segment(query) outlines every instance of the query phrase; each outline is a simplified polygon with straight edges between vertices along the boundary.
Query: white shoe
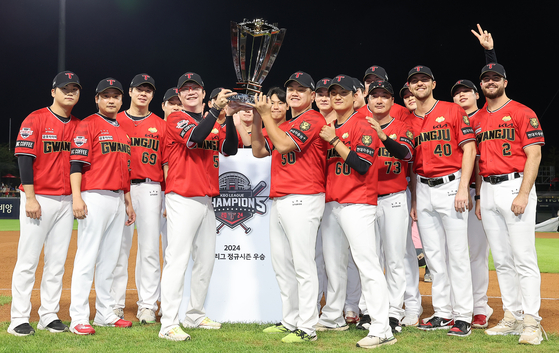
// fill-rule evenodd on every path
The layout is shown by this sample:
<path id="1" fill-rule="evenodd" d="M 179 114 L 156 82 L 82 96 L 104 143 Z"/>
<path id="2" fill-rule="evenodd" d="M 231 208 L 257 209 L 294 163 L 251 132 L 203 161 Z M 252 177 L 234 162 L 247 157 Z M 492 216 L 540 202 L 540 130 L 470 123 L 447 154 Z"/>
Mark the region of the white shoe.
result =
<path id="1" fill-rule="evenodd" d="M 114 308 L 113 311 L 114 314 L 121 319 L 124 319 L 124 315 L 123 308 Z"/>
<path id="2" fill-rule="evenodd" d="M 536 321 L 534 317 L 530 315 L 525 315 L 523 322 L 523 331 L 519 339 L 519 343 L 524 344 L 539 345 L 543 341 L 542 332 L 543 329 L 538 321 Z M 546 338 L 547 340 L 547 333 Z"/>
<path id="3" fill-rule="evenodd" d="M 419 324 L 419 317 L 420 316 L 411 314 L 412 315 L 407 315 L 402 319 L 401 324 L 403 326 L 412 326 L 417 327 Z"/>
<path id="4" fill-rule="evenodd" d="M 371 349 L 376 348 L 383 345 L 392 345 L 396 343 L 397 339 L 393 336 L 389 338 L 382 338 L 375 336 L 371 335 L 369 335 L 358 341 L 356 345 L 357 347 Z"/>
<path id="5" fill-rule="evenodd" d="M 172 328 L 165 332 L 159 332 L 159 337 L 162 338 L 173 341 L 184 341 L 189 340 L 191 339 L 190 335 L 189 335 L 182 330 L 179 326 L 176 326 Z"/>
<path id="6" fill-rule="evenodd" d="M 141 324 L 155 324 L 156 322 L 155 312 L 150 309 L 144 308 L 140 310 L 139 310 L 136 316 L 139 320 Z"/>
<path id="7" fill-rule="evenodd" d="M 216 322 L 207 317 L 205 317 L 200 324 L 196 325 L 198 326 L 187 324 L 187 323 L 183 321 L 182 324 L 184 327 L 193 328 L 215 329 L 220 329 L 221 327 L 221 323 Z"/>
<path id="8" fill-rule="evenodd" d="M 520 335 L 523 331 L 523 323 L 515 318 L 510 311 L 506 310 L 503 319 L 495 326 L 484 331 L 488 335 Z"/>

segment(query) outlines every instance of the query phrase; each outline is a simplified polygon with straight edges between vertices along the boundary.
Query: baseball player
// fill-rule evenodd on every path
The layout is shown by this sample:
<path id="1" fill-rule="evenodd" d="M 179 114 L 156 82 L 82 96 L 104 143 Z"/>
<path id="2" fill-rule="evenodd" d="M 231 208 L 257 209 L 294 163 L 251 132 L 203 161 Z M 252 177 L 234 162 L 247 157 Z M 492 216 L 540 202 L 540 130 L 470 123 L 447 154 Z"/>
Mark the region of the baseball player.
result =
<path id="1" fill-rule="evenodd" d="M 364 84 L 364 92 L 369 92 L 369 86 L 372 82 L 379 81 L 389 81 L 388 76 L 384 68 L 376 65 L 373 65 L 366 70 L 363 80 Z M 401 120 L 405 120 L 409 114 L 410 111 L 398 104 L 394 104 L 391 110 L 391 116 L 397 119 Z M 365 105 L 357 111 L 367 116 L 372 116 L 372 114 Z"/>
<path id="2" fill-rule="evenodd" d="M 378 170 L 376 162 L 376 154 L 379 144 L 376 134 L 363 116 L 355 111 L 353 107 L 356 91 L 352 78 L 345 75 L 338 75 L 333 79 L 329 89 L 331 103 L 336 114 L 336 123 L 322 126 L 320 137 L 332 146 L 327 155 L 327 168 L 326 203 L 323 226 L 323 248 L 327 274 L 329 282 L 327 300 L 316 328 L 319 331 L 341 331 L 349 328 L 344 319 L 342 311 L 344 305 L 348 258 L 350 248 L 360 274 L 363 294 L 372 320 L 367 336 L 357 343 L 357 347 L 370 348 L 393 344 L 397 341 L 391 331 L 388 318 L 388 293 L 387 286 L 376 251 L 375 217 L 378 193 L 377 188 Z"/>
<path id="3" fill-rule="evenodd" d="M 391 84 L 385 81 L 377 81 L 370 84 L 368 94 L 369 108 L 373 113 L 372 117 L 366 118 L 376 132 L 382 144 L 378 150 L 377 156 L 378 174 L 378 189 L 379 193 L 375 228 L 378 235 L 377 249 L 378 253 L 384 252 L 384 265 L 388 287 L 390 308 L 389 313 L 389 320 L 393 333 L 401 331 L 400 322 L 405 313 L 403 308 L 406 283 L 404 260 L 408 238 L 409 220 L 406 191 L 408 183 L 407 178 L 408 161 L 412 159 L 413 147 L 413 134 L 410 128 L 403 122 L 394 118 L 390 114 L 394 101 L 394 92 Z"/>
<path id="4" fill-rule="evenodd" d="M 304 72 L 298 71 L 291 75 L 285 84 L 287 91 L 287 101 L 291 109 L 292 119 L 278 126 L 272 117 L 270 99 L 262 94 L 256 97 L 255 105 L 262 119 L 255 116 L 251 135 L 254 156 L 260 158 L 272 154 L 270 197 L 273 201 L 270 217 L 270 239 L 272 263 L 281 293 L 283 318 L 281 322 L 264 330 L 267 333 L 288 333 L 281 341 L 289 343 L 297 343 L 317 340 L 315 326 L 319 320 L 316 302 L 318 295 L 318 282 L 315 255 L 317 232 L 324 209 L 325 175 L 326 154 L 327 146 L 319 136 L 320 129 L 325 123 L 324 117 L 319 113 L 311 109 L 315 94 L 315 84 L 311 76 Z M 261 131 L 261 119 L 266 127 L 266 136 Z"/>
<path id="5" fill-rule="evenodd" d="M 328 88 L 331 82 L 330 78 L 325 77 L 321 79 L 316 82 L 315 97 L 315 102 L 317 107 L 319 111 L 324 117 L 328 123 L 335 120 L 335 115 L 332 108 L 330 104 L 330 98 L 328 92 Z"/>
<path id="6" fill-rule="evenodd" d="M 504 66 L 494 63 L 490 63 L 483 67 L 480 77 L 480 86 L 486 98 L 487 105 L 474 116 L 473 123 L 478 143 L 479 157 L 479 172 L 483 179 L 480 190 L 476 179 L 476 188 L 480 196 L 476 198 L 476 214 L 482 221 L 491 249 L 499 282 L 505 314 L 499 324 L 485 331 L 489 335 L 500 335 L 521 334 L 519 343 L 538 345 L 542 340 L 539 311 L 541 302 L 540 291 L 541 280 L 535 245 L 535 219 L 537 198 L 534 184 L 541 157 L 541 147 L 544 143 L 544 136 L 537 116 L 531 109 L 507 97 L 505 90 L 508 83 Z"/>
<path id="7" fill-rule="evenodd" d="M 70 315 L 72 320 L 70 330 L 79 335 L 95 334 L 95 330 L 89 323 L 89 293 L 95 276 L 96 312 L 93 324 L 98 326 L 131 327 L 132 323 L 118 317 L 112 310 L 113 299 L 110 292 L 113 280 L 113 272 L 117 264 L 124 226 L 134 224 L 135 216 L 130 195 L 130 139 L 116 119 L 119 110 L 122 104 L 123 89 L 119 81 L 109 77 L 100 81 L 96 89 L 95 101 L 98 106 L 99 111 L 81 121 L 75 131 L 72 143 L 70 180 L 72 191 L 74 217 L 78 218 L 78 247 L 76 253 L 72 277 Z"/>
<path id="8" fill-rule="evenodd" d="M 475 216 L 475 212 L 469 212 L 468 219 L 468 239 L 472 279 L 473 297 L 474 302 L 472 328 L 487 328 L 489 319 L 493 313 L 493 309 L 488 304 L 487 290 L 489 283 L 489 270 L 488 265 L 489 247 L 486 235 L 480 220 Z M 477 100 L 480 98 L 476 86 L 470 80 L 458 80 L 451 89 L 451 94 L 453 101 L 464 109 L 471 121 L 478 112 Z M 473 201 L 476 194 L 475 175 L 477 172 L 472 175 L 470 186 L 470 196 Z"/>
<path id="9" fill-rule="evenodd" d="M 366 93 L 364 84 L 358 79 L 354 77 L 352 77 L 354 85 L 355 86 L 357 90 L 356 92 L 356 96 L 354 104 L 354 110 L 357 110 L 361 108 L 367 104 L 365 98 Z"/>
<path id="10" fill-rule="evenodd" d="M 271 117 L 275 122 L 277 126 L 278 126 L 285 122 L 287 113 L 289 106 L 286 100 L 286 92 L 282 89 L 278 87 L 273 87 L 268 91 L 267 95 L 270 99 L 271 107 Z"/>
<path id="11" fill-rule="evenodd" d="M 16 144 L 15 153 L 18 159 L 22 184 L 20 188 L 20 235 L 17 260 L 13 273 L 12 288 L 11 321 L 7 331 L 16 336 L 33 335 L 35 331 L 29 323 L 31 308 L 30 299 L 35 280 L 35 273 L 44 244 L 44 267 L 41 285 L 41 306 L 39 310 L 40 319 L 37 328 L 55 333 L 68 331 L 68 327 L 59 320 L 57 315 L 62 288 L 62 278 L 73 225 L 73 216 L 71 208 L 71 193 L 69 176 L 70 144 L 74 130 L 80 121 L 70 114 L 79 99 L 81 88 L 78 76 L 69 70 L 56 74 L 52 84 L 51 95 L 53 99 L 52 105 L 33 112 L 22 123 Z"/>
<path id="12" fill-rule="evenodd" d="M 435 314 L 417 327 L 424 330 L 449 329 L 448 335 L 459 336 L 467 336 L 471 334 L 471 325 L 473 302 L 467 238 L 468 192 L 475 156 L 475 148 L 474 135 L 468 117 L 462 108 L 456 104 L 436 100 L 433 96 L 433 89 L 437 86 L 430 68 L 423 66 L 415 66 L 408 74 L 409 89 L 416 99 L 417 108 L 413 111 L 414 117 L 415 154 L 411 179 L 412 203 L 412 218 L 417 221 L 428 265 L 433 276 L 432 297 Z"/>
<path id="13" fill-rule="evenodd" d="M 219 195 L 219 154 L 234 155 L 237 151 L 238 139 L 232 116 L 236 111 L 227 105 L 228 97 L 235 95 L 229 90 L 221 90 L 205 119 L 197 120 L 205 95 L 204 84 L 199 74 L 187 72 L 178 79 L 179 98 L 184 106 L 184 111 L 171 113 L 167 119 L 167 152 L 169 169 L 166 181 L 166 201 L 168 244 L 165 255 L 166 264 L 163 270 L 161 282 L 161 307 L 162 313 L 159 337 L 175 341 L 189 340 L 190 336 L 180 328 L 178 314 L 183 294 L 184 277 L 191 254 L 194 262 L 190 287 L 190 300 L 182 326 L 192 328 L 219 329 L 221 325 L 205 316 L 204 304 L 214 264 L 216 233 L 215 217 L 211 197 Z M 222 129 L 216 120 L 220 113 L 227 106 L 226 130 Z"/>
<path id="14" fill-rule="evenodd" d="M 154 324 L 159 294 L 160 273 L 159 246 L 161 199 L 161 184 L 164 180 L 163 169 L 163 151 L 165 143 L 166 122 L 148 110 L 155 90 L 155 81 L 150 75 L 143 73 L 135 76 L 131 82 L 128 94 L 131 98 L 130 109 L 117 114 L 117 121 L 131 139 L 131 179 L 130 194 L 137 217 L 136 223 L 138 240 L 138 248 L 136 260 L 136 273 L 135 278 L 138 297 L 138 310 L 136 316 L 142 324 Z M 113 275 L 112 295 L 114 299 L 113 309 L 119 318 L 124 318 L 123 310 L 125 306 L 126 290 L 128 279 L 128 262 L 134 231 L 134 225 L 125 227 L 118 262 Z"/>

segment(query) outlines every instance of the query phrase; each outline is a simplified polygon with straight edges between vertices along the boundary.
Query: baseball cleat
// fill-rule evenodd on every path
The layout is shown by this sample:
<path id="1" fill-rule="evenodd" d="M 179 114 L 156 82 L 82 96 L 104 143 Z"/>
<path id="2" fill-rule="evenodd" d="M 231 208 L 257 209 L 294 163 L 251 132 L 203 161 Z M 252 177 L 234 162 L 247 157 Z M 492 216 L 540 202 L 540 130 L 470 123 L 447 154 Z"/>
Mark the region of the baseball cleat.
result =
<path id="1" fill-rule="evenodd" d="M 43 326 L 40 321 L 36 327 L 40 330 L 47 330 L 52 333 L 58 333 L 65 332 L 69 331 L 69 327 L 64 324 L 63 324 L 61 320 L 57 319 L 49 323 L 48 325 L 44 326 Z"/>
<path id="2" fill-rule="evenodd" d="M 150 309 L 145 308 L 138 311 L 137 316 L 141 324 L 155 324 L 156 322 L 155 312 L 154 311 Z"/>
<path id="3" fill-rule="evenodd" d="M 450 330 L 448 331 L 447 335 L 452 336 L 465 337 L 470 335 L 471 333 L 471 324 L 461 320 L 456 320 L 454 324 Z"/>
<path id="4" fill-rule="evenodd" d="M 87 324 L 79 324 L 75 326 L 70 328 L 70 331 L 76 334 L 81 335 L 91 335 L 95 334 L 95 330 L 94 329 L 91 325 Z"/>
<path id="5" fill-rule="evenodd" d="M 402 332 L 402 327 L 399 320 L 393 317 L 389 317 L 389 324 L 391 328 L 393 334 Z"/>
<path id="6" fill-rule="evenodd" d="M 401 324 L 402 326 L 409 327 L 414 326 L 414 327 L 419 325 L 419 316 L 415 315 L 411 314 L 413 315 L 407 315 L 402 319 Z"/>
<path id="7" fill-rule="evenodd" d="M 281 323 L 277 323 L 276 325 L 270 326 L 263 330 L 264 333 L 274 334 L 277 333 L 288 333 L 292 331 L 287 328 Z"/>
<path id="8" fill-rule="evenodd" d="M 119 319 L 113 324 L 112 325 L 112 326 L 117 327 L 124 328 L 128 328 L 132 327 L 132 322 L 127 320 Z"/>
<path id="9" fill-rule="evenodd" d="M 424 330 L 450 329 L 454 324 L 454 320 L 442 318 L 434 316 L 432 318 L 425 322 L 419 325 L 418 328 Z"/>
<path id="10" fill-rule="evenodd" d="M 357 342 L 356 347 L 369 349 L 373 349 L 379 347 L 383 345 L 391 345 L 396 344 L 397 340 L 394 336 L 387 338 L 381 338 L 376 336 L 370 335 L 369 335 Z"/>
<path id="11" fill-rule="evenodd" d="M 367 330 L 368 332 L 371 323 L 371 319 L 369 315 L 363 315 L 360 319 L 359 323 L 356 326 L 356 328 L 362 330 Z"/>
<path id="12" fill-rule="evenodd" d="M 184 332 L 179 326 L 176 326 L 172 328 L 165 332 L 159 332 L 159 337 L 162 338 L 173 341 L 186 341 L 191 339 L 190 335 Z"/>
<path id="13" fill-rule="evenodd" d="M 523 322 L 515 318 L 510 311 L 506 310 L 503 319 L 495 326 L 489 329 L 485 330 L 485 334 L 490 335 L 520 335 L 523 331 Z"/>
<path id="14" fill-rule="evenodd" d="M 433 280 L 432 275 L 429 271 L 429 273 L 425 273 L 424 276 L 424 282 L 427 283 L 432 283 Z"/>
<path id="15" fill-rule="evenodd" d="M 123 308 L 114 308 L 113 311 L 115 315 L 121 319 L 124 319 L 124 315 Z"/>
<path id="16" fill-rule="evenodd" d="M 359 316 L 356 312 L 352 311 L 348 311 L 345 313 L 345 317 L 346 323 L 351 324 L 355 324 L 359 322 Z"/>
<path id="17" fill-rule="evenodd" d="M 489 307 L 489 309 L 487 312 L 488 315 L 479 314 L 474 316 L 471 326 L 473 327 L 471 328 L 487 328 L 489 319 L 493 313 L 493 309 Z"/>
<path id="18" fill-rule="evenodd" d="M 314 341 L 318 340 L 316 334 L 312 336 L 303 331 L 299 329 L 296 329 L 296 330 L 286 336 L 282 338 L 282 342 L 287 343 L 299 343 L 306 342 Z"/>
<path id="19" fill-rule="evenodd" d="M 341 326 L 340 325 L 336 325 L 336 327 L 331 327 L 323 325 L 319 323 L 317 323 L 315 327 L 316 329 L 316 331 L 345 331 L 349 329 L 349 325 L 346 324 Z"/>
<path id="20" fill-rule="evenodd" d="M 207 317 L 206 317 L 197 325 L 193 325 L 189 324 L 184 321 L 183 320 L 182 325 L 186 328 L 193 328 L 214 329 L 220 329 L 221 327 L 221 323 L 216 322 Z"/>
<path id="21" fill-rule="evenodd" d="M 23 323 L 11 329 L 10 328 L 6 331 L 9 333 L 16 336 L 25 336 L 34 335 L 35 331 L 29 323 Z"/>
<path id="22" fill-rule="evenodd" d="M 536 321 L 534 317 L 530 315 L 525 315 L 523 322 L 523 330 L 520 336 L 519 341 L 520 344 L 525 344 L 538 345 L 543 341 L 542 330 L 545 334 L 547 339 L 547 335 L 543 329 L 538 321 Z"/>

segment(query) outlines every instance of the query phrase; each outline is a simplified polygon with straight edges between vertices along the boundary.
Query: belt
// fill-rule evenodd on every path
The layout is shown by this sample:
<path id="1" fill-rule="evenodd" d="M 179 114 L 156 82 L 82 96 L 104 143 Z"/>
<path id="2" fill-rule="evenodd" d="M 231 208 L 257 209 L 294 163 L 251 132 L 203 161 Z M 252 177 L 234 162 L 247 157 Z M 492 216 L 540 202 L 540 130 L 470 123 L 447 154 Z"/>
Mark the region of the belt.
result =
<path id="1" fill-rule="evenodd" d="M 118 193 L 122 190 L 108 190 L 115 193 Z"/>
<path id="2" fill-rule="evenodd" d="M 149 178 L 144 178 L 146 179 L 131 179 L 131 184 L 137 184 L 145 182 L 149 182 L 153 181 Z"/>
<path id="3" fill-rule="evenodd" d="M 502 182 L 515 179 L 520 178 L 520 175 L 517 171 L 513 173 L 501 175 L 492 175 L 485 177 L 484 175 L 483 180 L 486 182 L 488 182 L 493 185 L 498 184 Z"/>
<path id="4" fill-rule="evenodd" d="M 419 180 L 420 178 L 421 183 L 427 184 L 428 186 L 432 187 L 446 183 L 452 181 L 456 179 L 456 176 L 453 174 L 451 174 L 446 176 L 437 178 L 430 178 L 432 179 L 420 177 Z"/>

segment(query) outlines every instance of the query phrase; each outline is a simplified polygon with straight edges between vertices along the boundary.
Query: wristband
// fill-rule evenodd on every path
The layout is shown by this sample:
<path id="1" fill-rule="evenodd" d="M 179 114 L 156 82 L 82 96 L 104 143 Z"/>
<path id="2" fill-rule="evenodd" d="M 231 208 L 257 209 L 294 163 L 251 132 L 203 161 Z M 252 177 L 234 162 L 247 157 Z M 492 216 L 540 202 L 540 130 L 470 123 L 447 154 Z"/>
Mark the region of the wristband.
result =
<path id="1" fill-rule="evenodd" d="M 331 145 L 338 140 L 340 139 L 338 138 L 340 137 L 336 136 L 328 143 Z"/>
<path id="2" fill-rule="evenodd" d="M 474 198 L 475 201 L 480 200 L 480 195 L 475 195 Z"/>

